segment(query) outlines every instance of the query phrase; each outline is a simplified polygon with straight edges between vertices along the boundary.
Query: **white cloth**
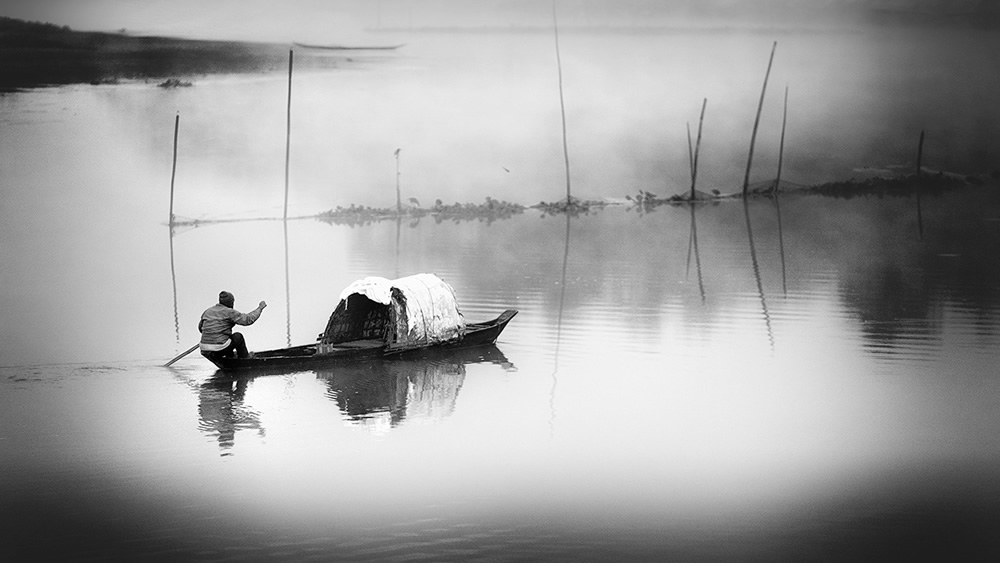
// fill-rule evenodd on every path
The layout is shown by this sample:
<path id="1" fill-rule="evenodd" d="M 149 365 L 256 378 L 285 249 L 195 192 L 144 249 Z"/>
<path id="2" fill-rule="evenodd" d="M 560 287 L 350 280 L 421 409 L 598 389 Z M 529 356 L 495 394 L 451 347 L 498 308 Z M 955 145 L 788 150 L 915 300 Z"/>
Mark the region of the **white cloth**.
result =
<path id="1" fill-rule="evenodd" d="M 231 339 L 226 339 L 225 343 L 219 344 L 212 344 L 200 343 L 200 349 L 202 352 L 211 351 L 220 351 L 225 349 L 231 345 Z"/>
<path id="2" fill-rule="evenodd" d="M 465 332 L 465 320 L 458 308 L 457 299 L 451 286 L 433 274 L 421 273 L 393 280 L 380 277 L 367 277 L 354 282 L 342 291 L 340 299 L 346 309 L 351 295 L 359 294 L 374 302 L 384 305 L 392 305 L 396 310 L 397 321 L 395 346 L 403 347 L 449 341 L 461 338 Z M 393 302 L 393 288 L 402 294 L 402 302 Z"/>

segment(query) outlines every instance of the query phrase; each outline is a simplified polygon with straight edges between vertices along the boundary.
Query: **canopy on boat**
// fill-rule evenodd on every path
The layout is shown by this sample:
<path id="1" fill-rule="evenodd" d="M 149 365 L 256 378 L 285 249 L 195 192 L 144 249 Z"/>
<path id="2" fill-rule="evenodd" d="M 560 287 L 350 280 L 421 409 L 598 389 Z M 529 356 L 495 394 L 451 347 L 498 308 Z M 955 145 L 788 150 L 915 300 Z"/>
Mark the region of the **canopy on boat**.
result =
<path id="1" fill-rule="evenodd" d="M 328 345 L 365 340 L 378 340 L 388 344 L 390 349 L 415 348 L 460 339 L 465 333 L 465 321 L 459 310 L 454 290 L 436 275 L 424 273 L 391 280 L 380 277 L 369 277 L 356 281 L 342 291 L 339 303 L 329 320 L 319 343 Z"/>

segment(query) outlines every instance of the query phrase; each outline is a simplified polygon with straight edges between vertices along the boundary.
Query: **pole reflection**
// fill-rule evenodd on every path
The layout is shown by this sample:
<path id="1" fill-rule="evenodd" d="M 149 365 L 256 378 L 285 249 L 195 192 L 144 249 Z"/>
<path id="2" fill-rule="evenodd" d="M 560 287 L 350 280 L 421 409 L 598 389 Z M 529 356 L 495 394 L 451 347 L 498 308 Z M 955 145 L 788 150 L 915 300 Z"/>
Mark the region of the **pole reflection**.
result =
<path id="1" fill-rule="evenodd" d="M 781 262 L 782 280 L 783 295 L 787 298 L 787 283 L 786 262 L 783 238 L 782 217 L 780 203 L 780 192 L 776 191 L 774 195 L 774 200 L 776 211 L 778 231 L 779 241 L 779 250 Z"/>
<path id="2" fill-rule="evenodd" d="M 772 353 L 774 352 L 775 342 L 770 316 L 762 284 L 759 263 L 754 242 L 748 201 L 745 197 L 743 201 L 744 212 L 753 270 L 762 311 L 767 333 L 769 343 Z"/>
<path id="3" fill-rule="evenodd" d="M 174 240 L 174 227 L 172 223 L 169 227 L 169 244 L 170 266 L 172 286 L 173 306 L 173 311 L 175 330 L 175 340 L 178 347 L 180 346 L 180 329 L 177 290 L 176 272 L 175 265 Z"/>
<path id="4" fill-rule="evenodd" d="M 560 286 L 560 295 L 556 331 L 556 342 L 554 356 L 554 362 L 552 376 L 552 386 L 550 390 L 550 419 L 549 423 L 550 429 L 550 434 L 554 434 L 554 428 L 556 415 L 555 404 L 556 389 L 558 381 L 559 359 L 562 327 L 566 290 L 566 284 L 568 261 L 570 250 L 571 226 L 571 215 L 567 212 L 566 219 L 563 260 L 561 271 Z"/>
<path id="5" fill-rule="evenodd" d="M 690 218 L 691 225 L 689 239 L 689 244 L 687 264 L 687 270 L 690 271 L 690 261 L 693 249 L 695 259 L 699 290 L 702 303 L 705 303 L 706 299 L 700 256 L 698 245 L 696 217 L 695 203 L 692 201 L 690 205 Z"/>
<path id="6" fill-rule="evenodd" d="M 290 282 L 289 263 L 288 222 L 287 218 L 283 222 L 284 244 L 284 257 L 285 275 L 286 297 L 286 345 L 291 348 L 291 331 Z"/>
<path id="7" fill-rule="evenodd" d="M 916 193 L 916 206 L 918 227 L 919 239 L 923 240 L 924 236 L 924 232 L 922 216 L 921 197 L 919 190 Z"/>

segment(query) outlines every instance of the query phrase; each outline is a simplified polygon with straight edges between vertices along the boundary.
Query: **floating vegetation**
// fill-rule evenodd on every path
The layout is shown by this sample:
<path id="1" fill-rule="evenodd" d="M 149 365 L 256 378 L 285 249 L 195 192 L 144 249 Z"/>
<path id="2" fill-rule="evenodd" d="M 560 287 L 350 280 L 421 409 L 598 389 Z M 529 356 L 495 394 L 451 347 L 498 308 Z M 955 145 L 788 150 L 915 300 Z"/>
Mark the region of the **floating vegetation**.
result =
<path id="1" fill-rule="evenodd" d="M 681 194 L 677 194 L 664 198 L 660 198 L 655 194 L 641 190 L 636 196 L 626 195 L 626 200 L 632 202 L 632 206 L 627 209 L 636 209 L 641 214 L 650 212 L 662 205 L 676 205 L 687 204 L 695 202 L 717 202 L 718 200 L 738 197 L 739 194 L 725 195 L 718 190 L 714 189 L 710 193 L 695 189 L 694 193 L 686 192 Z"/>
<path id="2" fill-rule="evenodd" d="M 570 196 L 565 199 L 550 203 L 543 201 L 531 207 L 542 211 L 542 217 L 549 215 L 568 215 L 572 216 L 585 215 L 589 215 L 591 211 L 608 205 L 606 201 L 592 200 L 583 200 Z"/>
<path id="3" fill-rule="evenodd" d="M 918 193 L 924 194 L 929 193 L 934 194 L 971 184 L 983 184 L 982 180 L 976 177 L 964 177 L 940 172 L 935 174 L 894 177 L 878 177 L 861 180 L 852 179 L 845 181 L 832 182 L 806 187 L 802 191 L 821 195 L 847 199 L 860 196 L 873 196 L 882 197 L 886 196 L 905 197 Z"/>
<path id="4" fill-rule="evenodd" d="M 356 226 L 365 225 L 384 220 L 397 217 L 396 211 L 388 208 L 376 208 L 352 204 L 346 208 L 338 206 L 334 209 L 323 212 L 316 215 L 316 219 L 329 224 Z"/>
<path id="5" fill-rule="evenodd" d="M 669 200 L 659 198 L 656 194 L 642 190 L 639 190 L 638 194 L 634 196 L 630 195 L 626 195 L 626 200 L 632 202 L 630 209 L 634 208 L 638 210 L 640 214 L 649 212 L 661 205 L 668 203 Z"/>
<path id="6" fill-rule="evenodd" d="M 482 204 L 464 203 L 444 204 L 439 198 L 430 209 L 419 207 L 419 201 L 414 198 L 409 199 L 410 206 L 401 209 L 368 207 L 352 204 L 348 207 L 339 207 L 313 216 L 318 220 L 332 224 L 357 226 L 407 217 L 414 226 L 422 217 L 432 217 L 437 224 L 447 220 L 457 223 L 464 221 L 483 221 L 490 223 L 524 213 L 528 209 L 539 209 L 543 217 L 551 215 L 589 215 L 598 209 L 620 203 L 598 200 L 583 200 L 575 197 L 528 206 L 495 199 L 488 196 Z M 968 185 L 982 185 L 988 182 L 986 177 L 968 176 L 939 172 L 940 173 L 894 177 L 880 177 L 833 182 L 810 186 L 780 180 L 780 190 L 774 180 L 760 182 L 748 188 L 747 197 L 773 197 L 778 193 L 812 194 L 831 197 L 848 198 L 863 196 L 889 196 L 905 197 L 915 194 L 933 194 Z M 626 210 L 636 210 L 641 214 L 648 213 L 663 205 L 689 205 L 695 203 L 711 203 L 744 198 L 740 192 L 726 193 L 713 189 L 709 192 L 697 190 L 665 197 L 643 190 L 633 195 L 626 195 L 625 200 L 630 203 Z"/>
<path id="7" fill-rule="evenodd" d="M 494 199 L 488 196 L 483 204 L 464 203 L 444 204 L 440 199 L 436 200 L 434 206 L 428 209 L 417 206 L 418 201 L 411 197 L 409 201 L 414 206 L 400 209 L 380 208 L 352 205 L 346 208 L 339 206 L 335 209 L 321 213 L 316 216 L 318 220 L 332 224 L 351 225 L 363 225 L 390 219 L 405 218 L 416 220 L 430 215 L 438 223 L 448 220 L 455 222 L 478 220 L 490 223 L 499 219 L 506 219 L 523 212 L 526 208 L 522 205 Z"/>
<path id="8" fill-rule="evenodd" d="M 98 79 L 92 80 L 88 83 L 93 86 L 112 85 L 119 85 L 123 82 L 119 77 L 112 76 L 108 77 L 102 77 Z"/>
<path id="9" fill-rule="evenodd" d="M 170 78 L 160 83 L 159 82 L 158 87 L 168 89 L 173 88 L 188 87 L 192 86 L 192 83 L 175 78 Z"/>
<path id="10" fill-rule="evenodd" d="M 521 214 L 526 209 L 524 205 L 499 200 L 495 200 L 488 196 L 483 204 L 460 204 L 444 205 L 440 199 L 436 200 L 434 206 L 429 210 L 438 223 L 449 218 L 455 222 L 466 220 L 478 220 L 490 223 L 499 219 L 507 219 L 517 214 Z"/>

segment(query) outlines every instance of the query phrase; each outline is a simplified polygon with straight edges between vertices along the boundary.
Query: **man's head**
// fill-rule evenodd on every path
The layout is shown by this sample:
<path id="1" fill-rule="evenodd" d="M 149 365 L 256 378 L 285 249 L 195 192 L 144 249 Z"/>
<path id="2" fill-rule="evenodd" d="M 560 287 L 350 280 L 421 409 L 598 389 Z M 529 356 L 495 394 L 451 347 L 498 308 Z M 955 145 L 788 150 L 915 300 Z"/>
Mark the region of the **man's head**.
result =
<path id="1" fill-rule="evenodd" d="M 222 291 L 219 295 L 219 303 L 228 307 L 233 308 L 235 299 L 233 295 L 226 291 Z"/>

